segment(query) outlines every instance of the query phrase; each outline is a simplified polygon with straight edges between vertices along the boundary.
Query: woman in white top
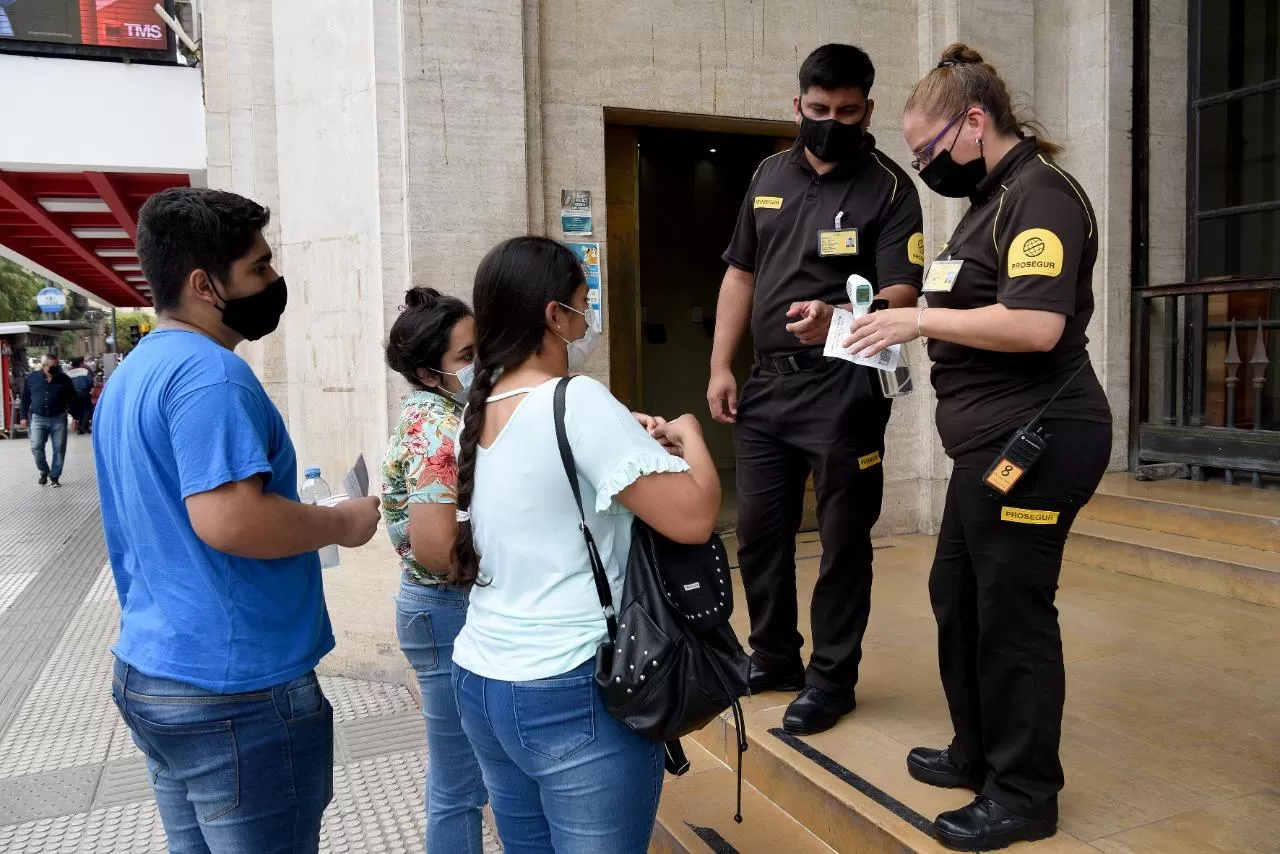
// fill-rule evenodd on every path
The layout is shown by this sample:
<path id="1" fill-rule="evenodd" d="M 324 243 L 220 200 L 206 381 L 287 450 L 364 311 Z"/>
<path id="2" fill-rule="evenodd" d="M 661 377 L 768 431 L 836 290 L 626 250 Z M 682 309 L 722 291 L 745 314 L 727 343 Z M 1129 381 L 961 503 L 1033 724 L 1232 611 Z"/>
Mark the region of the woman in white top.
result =
<path id="1" fill-rule="evenodd" d="M 482 261 L 475 280 L 476 368 L 459 445 L 458 513 L 460 522 L 451 584 L 474 584 L 466 622 L 454 645 L 455 685 L 464 729 L 476 752 L 507 854 L 641 854 L 647 850 L 663 780 L 662 746 L 638 736 L 605 712 L 593 679 L 595 652 L 607 634 L 575 506 L 556 443 L 552 403 L 556 381 L 583 366 L 600 331 L 589 307 L 582 266 L 566 247 L 547 238 L 518 237 L 498 245 Z M 688 414 L 671 423 L 629 413 L 599 382 L 580 376 L 568 386 L 566 428 L 576 462 L 587 519 L 619 602 L 634 513 L 670 539 L 704 543 L 712 532 L 720 500 L 719 480 L 696 419 Z"/>

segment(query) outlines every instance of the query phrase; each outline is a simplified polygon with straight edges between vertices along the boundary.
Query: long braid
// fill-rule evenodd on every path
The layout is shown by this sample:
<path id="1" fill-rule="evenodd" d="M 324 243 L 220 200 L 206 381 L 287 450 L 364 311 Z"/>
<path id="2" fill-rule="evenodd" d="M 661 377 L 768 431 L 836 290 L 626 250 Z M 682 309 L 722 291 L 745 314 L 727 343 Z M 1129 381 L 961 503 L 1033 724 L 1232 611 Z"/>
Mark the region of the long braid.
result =
<path id="1" fill-rule="evenodd" d="M 460 513 L 470 513 L 472 501 L 477 450 L 484 427 L 487 402 L 498 374 L 497 366 L 480 364 L 476 370 L 468 398 L 464 424 L 459 443 L 459 459 L 457 508 Z M 452 566 L 446 580 L 452 586 L 465 587 L 485 584 L 479 577 L 480 556 L 475 547 L 472 524 L 468 521 L 458 523 L 458 532 L 454 547 Z"/>

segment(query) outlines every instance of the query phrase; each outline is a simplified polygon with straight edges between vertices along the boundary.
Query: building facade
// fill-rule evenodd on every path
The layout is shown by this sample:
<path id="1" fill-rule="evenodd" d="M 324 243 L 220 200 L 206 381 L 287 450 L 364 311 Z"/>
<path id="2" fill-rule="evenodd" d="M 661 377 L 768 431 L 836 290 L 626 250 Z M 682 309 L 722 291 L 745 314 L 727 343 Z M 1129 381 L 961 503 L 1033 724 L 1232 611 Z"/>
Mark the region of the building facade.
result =
<path id="1" fill-rule="evenodd" d="M 383 367 L 379 347 L 408 286 L 422 283 L 467 297 L 478 260 L 499 239 L 529 231 L 562 238 L 561 191 L 591 191 L 592 236 L 601 245 L 606 337 L 591 370 L 637 407 L 653 401 L 633 366 L 650 362 L 655 334 L 673 348 L 662 376 L 683 388 L 683 396 L 657 395 L 701 414 L 710 338 L 674 352 L 688 318 L 712 319 L 720 270 L 705 264 L 686 304 L 647 305 L 646 237 L 637 197 L 645 192 L 627 146 L 653 127 L 722 134 L 722 148 L 787 135 L 799 63 L 813 47 L 834 39 L 864 46 L 877 64 L 873 129 L 881 146 L 902 165 L 909 162 L 899 123 L 907 91 L 950 41 L 969 41 L 994 63 L 1066 153 L 1061 161 L 1088 190 L 1102 226 L 1091 353 L 1116 414 L 1114 468 L 1127 466 L 1129 418 L 1134 0 L 861 0 L 857 2 L 570 2 L 566 0 L 342 0 L 210 1 L 202 7 L 210 185 L 250 194 L 275 210 L 274 237 L 295 296 L 282 329 L 252 355 L 300 439 L 303 458 L 333 465 L 380 448 L 403 388 Z M 1183 282 L 1187 13 L 1186 0 L 1153 0 L 1150 10 L 1151 77 L 1152 281 Z M 948 467 L 933 430 L 931 393 L 925 383 L 895 407 L 886 462 L 885 532 L 932 531 L 937 525 Z M 928 253 L 945 241 L 963 206 L 922 190 Z M 674 203 L 669 212 L 694 231 L 724 232 Z"/>

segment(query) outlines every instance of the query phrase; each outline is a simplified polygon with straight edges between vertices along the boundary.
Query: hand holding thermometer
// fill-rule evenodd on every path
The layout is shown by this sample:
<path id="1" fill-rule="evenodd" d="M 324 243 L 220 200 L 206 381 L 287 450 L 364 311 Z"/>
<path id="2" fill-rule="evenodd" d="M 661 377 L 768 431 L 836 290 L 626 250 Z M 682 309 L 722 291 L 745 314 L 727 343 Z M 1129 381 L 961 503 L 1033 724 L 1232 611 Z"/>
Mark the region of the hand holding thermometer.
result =
<path id="1" fill-rule="evenodd" d="M 905 350 L 899 350 L 892 354 L 897 357 L 891 361 L 885 360 L 884 365 L 875 364 L 883 396 L 887 398 L 903 397 L 913 392 L 913 384 L 909 367 L 907 363 Z M 869 281 L 859 274 L 853 274 L 847 279 L 846 287 L 850 300 L 854 322 L 867 314 L 889 306 L 885 300 L 875 300 L 874 290 Z M 891 355 L 891 348 L 882 351 L 878 356 L 883 357 Z"/>

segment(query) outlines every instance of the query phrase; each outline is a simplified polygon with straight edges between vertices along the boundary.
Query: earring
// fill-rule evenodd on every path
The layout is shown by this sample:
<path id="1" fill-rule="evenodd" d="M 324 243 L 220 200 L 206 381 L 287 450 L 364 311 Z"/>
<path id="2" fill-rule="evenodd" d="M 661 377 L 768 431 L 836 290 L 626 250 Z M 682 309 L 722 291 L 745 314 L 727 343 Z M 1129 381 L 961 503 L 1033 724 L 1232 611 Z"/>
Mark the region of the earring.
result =
<path id="1" fill-rule="evenodd" d="M 980 156 L 984 156 L 984 145 L 982 137 L 977 137 L 976 142 L 980 152 Z"/>

